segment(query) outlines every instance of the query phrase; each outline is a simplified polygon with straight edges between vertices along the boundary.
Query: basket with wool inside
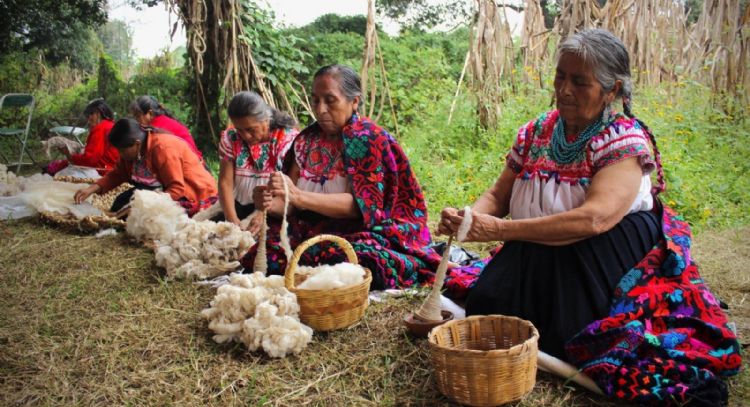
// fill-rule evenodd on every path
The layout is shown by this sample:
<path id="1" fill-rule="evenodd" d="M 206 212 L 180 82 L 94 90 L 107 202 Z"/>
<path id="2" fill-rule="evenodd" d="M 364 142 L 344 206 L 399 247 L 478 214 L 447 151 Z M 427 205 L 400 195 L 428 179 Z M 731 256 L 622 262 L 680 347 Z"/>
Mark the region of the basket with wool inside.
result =
<path id="1" fill-rule="evenodd" d="M 347 286 L 329 289 L 304 289 L 297 286 L 303 283 L 304 277 L 297 275 L 299 268 L 298 264 L 301 256 L 309 248 L 316 244 L 326 241 L 334 243 L 343 251 L 347 258 L 349 263 L 358 264 L 358 259 L 350 243 L 341 237 L 323 234 L 314 237 L 305 241 L 297 247 L 288 263 L 284 276 L 286 288 L 297 296 L 297 300 L 300 307 L 299 317 L 302 322 L 317 331 L 328 331 L 345 328 L 354 324 L 363 317 L 368 304 L 368 298 L 372 275 L 369 269 L 364 268 L 365 276 L 360 282 Z"/>
<path id="2" fill-rule="evenodd" d="M 473 406 L 494 406 L 518 400 L 533 390 L 536 378 L 539 333 L 531 322 L 515 317 L 498 315 L 472 316 L 462 320 L 451 321 L 433 329 L 428 338 L 430 350 L 430 362 L 438 390 L 444 395 L 462 404 Z"/>

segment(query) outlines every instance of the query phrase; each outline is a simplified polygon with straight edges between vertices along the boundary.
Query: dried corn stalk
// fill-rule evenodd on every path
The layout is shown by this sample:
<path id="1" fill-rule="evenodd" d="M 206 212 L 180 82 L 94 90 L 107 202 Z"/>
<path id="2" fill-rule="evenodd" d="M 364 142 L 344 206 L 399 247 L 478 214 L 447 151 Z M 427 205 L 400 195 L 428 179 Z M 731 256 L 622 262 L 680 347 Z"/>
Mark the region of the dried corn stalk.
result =
<path id="1" fill-rule="evenodd" d="M 374 0 L 368 0 L 368 9 L 367 24 L 365 38 L 365 46 L 363 54 L 363 61 L 361 73 L 362 95 L 360 106 L 361 111 L 366 115 L 373 118 L 376 122 L 379 121 L 383 111 L 386 99 L 388 100 L 393 123 L 397 137 L 400 137 L 397 117 L 389 86 L 382 53 L 380 46 L 376 28 L 375 17 L 375 9 Z M 384 91 L 378 94 L 378 80 L 379 78 Z"/>
<path id="2" fill-rule="evenodd" d="M 470 84 L 477 98 L 480 124 L 485 128 L 495 127 L 501 112 L 501 104 L 503 100 L 501 81 L 504 75 L 510 76 L 512 68 L 512 49 L 513 45 L 509 25 L 505 16 L 499 12 L 493 0 L 477 0 L 477 17 L 472 33 L 468 66 L 471 80 Z"/>
<path id="3" fill-rule="evenodd" d="M 562 0 L 561 11 L 555 23 L 554 31 L 563 39 L 581 30 L 598 26 L 598 21 L 600 20 L 602 11 L 599 6 L 596 0 Z"/>
<path id="4" fill-rule="evenodd" d="M 524 68 L 524 78 L 528 83 L 538 81 L 540 88 L 544 87 L 541 77 L 541 72 L 548 56 L 548 41 L 551 31 L 545 28 L 543 12 L 538 0 L 527 0 L 525 8 L 523 27 L 521 39 L 521 50 Z"/>

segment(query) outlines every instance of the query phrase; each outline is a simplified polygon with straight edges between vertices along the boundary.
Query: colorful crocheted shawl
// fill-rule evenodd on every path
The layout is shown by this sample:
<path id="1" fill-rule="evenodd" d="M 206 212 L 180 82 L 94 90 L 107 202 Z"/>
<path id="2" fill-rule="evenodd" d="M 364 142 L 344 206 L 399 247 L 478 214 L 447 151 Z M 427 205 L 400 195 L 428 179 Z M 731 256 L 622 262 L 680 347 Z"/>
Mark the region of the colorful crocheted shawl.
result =
<path id="1" fill-rule="evenodd" d="M 424 196 L 402 148 L 390 134 L 368 119 L 354 115 L 342 131 L 344 143 L 344 166 L 351 183 L 355 201 L 361 212 L 361 219 L 349 221 L 316 216 L 312 218 L 290 217 L 289 241 L 293 247 L 307 239 L 322 233 L 331 233 L 343 237 L 351 243 L 361 262 L 373 272 L 375 281 L 382 281 L 383 288 L 408 287 L 418 283 L 431 283 L 440 258 L 434 251 L 428 248 L 431 238 L 427 224 L 427 212 Z M 269 273 L 280 273 L 284 271 L 286 260 L 278 244 L 278 226 L 270 222 L 267 246 Z M 321 244 L 307 251 L 301 260 L 301 264 L 333 263 L 341 260 L 339 251 L 326 244 Z M 316 123 L 301 131 L 297 141 L 322 135 L 321 129 Z M 257 248 L 253 247 L 242 260 L 242 265 L 251 269 Z"/>
<path id="2" fill-rule="evenodd" d="M 718 377 L 736 374 L 741 366 L 738 341 L 716 299 L 699 275 L 697 266 L 690 255 L 691 233 L 688 224 L 670 208 L 664 206 L 662 216 L 664 239 L 639 263 L 622 278 L 614 294 L 609 317 L 592 323 L 569 342 L 566 347 L 569 358 L 607 394 L 618 399 L 642 404 L 679 405 L 690 401 L 691 405 L 719 406 L 727 401 L 726 388 Z"/>

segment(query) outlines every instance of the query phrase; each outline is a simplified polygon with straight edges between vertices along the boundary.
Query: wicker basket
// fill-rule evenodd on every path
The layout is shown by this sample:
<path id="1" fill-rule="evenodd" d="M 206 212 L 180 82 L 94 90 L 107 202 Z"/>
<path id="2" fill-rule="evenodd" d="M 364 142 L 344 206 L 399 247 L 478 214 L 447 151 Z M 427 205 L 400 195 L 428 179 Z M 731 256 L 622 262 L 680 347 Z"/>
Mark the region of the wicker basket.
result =
<path id="1" fill-rule="evenodd" d="M 537 365 L 538 341 L 539 335 L 537 329 L 528 321 L 513 317 L 498 315 L 468 317 L 463 320 L 454 320 L 433 329 L 429 336 L 430 359 L 438 389 L 444 395 L 460 403 L 473 406 L 494 406 L 518 400 L 531 391 L 535 385 Z"/>
<path id="2" fill-rule="evenodd" d="M 125 228 L 126 222 L 120 219 L 109 216 L 107 216 L 109 210 L 115 198 L 121 193 L 133 187 L 131 184 L 125 183 L 104 195 L 92 200 L 92 204 L 105 214 L 101 216 L 88 216 L 80 219 L 71 214 L 62 215 L 54 212 L 40 212 L 40 218 L 44 221 L 66 230 L 74 232 L 90 233 L 109 228 Z M 94 184 L 95 180 L 88 178 L 79 178 L 68 176 L 57 176 L 53 180 L 62 182 L 86 184 Z"/>
<path id="3" fill-rule="evenodd" d="M 299 260 L 304 251 L 313 245 L 323 241 L 329 241 L 337 244 L 345 253 L 350 263 L 358 264 L 358 259 L 350 243 L 344 239 L 337 236 L 324 234 L 308 239 L 296 248 L 289 262 L 285 272 L 285 287 L 296 295 L 300 308 L 300 319 L 304 323 L 317 331 L 327 331 L 345 328 L 354 324 L 362 318 L 368 305 L 368 297 L 372 276 L 370 270 L 365 267 L 365 277 L 361 283 L 355 285 L 327 290 L 315 290 L 297 289 L 296 285 L 304 281 L 295 275 Z"/>

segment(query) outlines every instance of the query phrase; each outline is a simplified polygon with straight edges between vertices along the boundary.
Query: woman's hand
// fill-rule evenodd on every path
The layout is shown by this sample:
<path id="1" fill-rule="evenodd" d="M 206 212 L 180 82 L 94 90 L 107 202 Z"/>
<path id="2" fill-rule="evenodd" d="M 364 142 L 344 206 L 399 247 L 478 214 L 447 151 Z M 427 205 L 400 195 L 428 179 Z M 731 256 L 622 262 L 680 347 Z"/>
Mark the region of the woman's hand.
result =
<path id="1" fill-rule="evenodd" d="M 463 212 L 455 208 L 447 207 L 449 208 L 444 208 L 441 212 L 441 217 L 440 221 L 438 225 L 437 233 L 442 235 L 446 235 L 448 236 L 456 234 L 460 225 L 463 220 Z"/>
<path id="2" fill-rule="evenodd" d="M 100 186 L 97 184 L 93 184 L 77 191 L 74 196 L 74 202 L 77 204 L 84 202 L 90 195 L 100 190 Z"/>
<path id="3" fill-rule="evenodd" d="M 503 240 L 502 235 L 502 225 L 505 221 L 492 215 L 480 213 L 472 210 L 472 223 L 469 228 L 465 241 L 482 242 Z M 441 213 L 441 218 L 437 232 L 444 235 L 455 235 L 464 219 L 464 210 L 458 210 L 455 208 L 444 208 Z"/>
<path id="4" fill-rule="evenodd" d="M 264 185 L 262 186 L 256 186 L 253 190 L 253 202 L 256 210 L 260 211 L 267 210 L 271 207 L 273 200 L 273 196 L 268 187 Z"/>
<path id="5" fill-rule="evenodd" d="M 256 210 L 250 215 L 250 219 L 246 229 L 245 230 L 249 231 L 253 236 L 257 236 L 262 226 L 263 216 L 263 212 Z"/>
<path id="6" fill-rule="evenodd" d="M 285 200 L 284 182 L 285 180 L 288 187 L 289 196 L 288 199 L 291 206 L 296 206 L 300 192 L 292 180 L 282 172 L 278 171 L 271 175 L 268 185 L 268 188 L 273 198 L 280 198 L 282 201 Z"/>

